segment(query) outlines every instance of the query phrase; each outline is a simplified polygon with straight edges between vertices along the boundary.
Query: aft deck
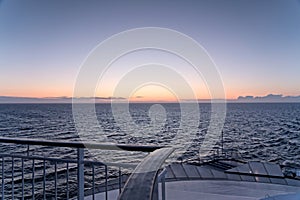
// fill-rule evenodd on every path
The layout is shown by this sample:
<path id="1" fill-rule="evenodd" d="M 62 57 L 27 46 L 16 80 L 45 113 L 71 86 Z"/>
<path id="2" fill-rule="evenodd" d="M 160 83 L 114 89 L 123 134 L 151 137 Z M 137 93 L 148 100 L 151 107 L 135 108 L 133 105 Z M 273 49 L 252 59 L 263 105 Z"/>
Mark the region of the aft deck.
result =
<path id="1" fill-rule="evenodd" d="M 300 199 L 300 179 L 296 177 L 293 178 L 284 176 L 281 166 L 273 163 L 256 161 L 251 161 L 246 163 L 236 160 L 215 160 L 200 165 L 180 164 L 174 164 L 167 166 L 166 185 L 166 199 L 196 199 L 215 200 L 219 199 L 226 200 L 242 200 L 275 199 L 282 199 L 289 200 Z"/>
<path id="2" fill-rule="evenodd" d="M 180 200 L 184 199 L 189 200 L 251 200 L 259 200 L 278 195 L 282 195 L 282 200 L 300 200 L 300 188 L 293 186 L 285 186 L 274 184 L 252 182 L 240 181 L 213 180 L 212 180 L 191 180 L 187 181 L 174 181 L 166 183 L 166 200 Z M 118 190 L 113 190 L 108 192 L 108 199 L 114 200 L 118 198 Z M 100 194 L 96 194 L 95 199 L 100 200 L 104 199 L 103 193 L 98 193 Z M 89 196 L 84 199 L 87 200 L 92 200 L 92 196 Z M 158 199 L 162 199 L 161 195 Z M 161 189 L 159 192 L 161 193 Z"/>
<path id="3" fill-rule="evenodd" d="M 159 184 L 159 199 L 180 200 L 178 199 L 196 200 L 194 199 L 213 200 L 221 199 L 224 200 L 260 200 L 264 199 L 272 200 L 276 195 L 275 199 L 286 200 L 300 200 L 300 179 L 296 177 L 293 178 L 284 176 L 281 166 L 273 163 L 256 161 L 245 162 L 232 159 L 220 159 L 198 164 L 174 163 L 165 167 L 166 171 L 165 177 L 165 186 L 162 186 L 163 182 Z M 117 199 L 119 194 L 118 190 L 111 190 L 108 194 L 109 199 Z M 95 199 L 104 199 L 103 193 L 95 194 Z M 87 196 L 85 200 L 91 200 L 93 196 Z M 166 195 L 163 197 L 163 193 Z"/>

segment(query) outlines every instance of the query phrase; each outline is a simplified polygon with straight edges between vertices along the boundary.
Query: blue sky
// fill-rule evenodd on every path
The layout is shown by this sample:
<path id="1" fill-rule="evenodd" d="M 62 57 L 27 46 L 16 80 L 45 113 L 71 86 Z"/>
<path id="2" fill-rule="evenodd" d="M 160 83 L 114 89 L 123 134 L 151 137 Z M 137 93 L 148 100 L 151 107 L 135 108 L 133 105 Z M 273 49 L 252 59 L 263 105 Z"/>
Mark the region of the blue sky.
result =
<path id="1" fill-rule="evenodd" d="M 300 95 L 300 2 L 296 0 L 275 0 L 271 1 L 261 0 L 246 1 L 242 0 L 230 1 L 215 0 L 197 1 L 39 1 L 1 0 L 0 5 L 0 96 L 54 97 L 59 96 L 72 96 L 74 83 L 81 64 L 91 50 L 99 43 L 112 35 L 128 29 L 151 26 L 169 28 L 179 31 L 192 37 L 206 49 L 218 67 L 223 80 L 226 92 L 228 98 L 235 98 L 241 95 L 265 95 L 270 93 L 288 95 Z M 105 96 L 109 94 L 98 94 Z"/>

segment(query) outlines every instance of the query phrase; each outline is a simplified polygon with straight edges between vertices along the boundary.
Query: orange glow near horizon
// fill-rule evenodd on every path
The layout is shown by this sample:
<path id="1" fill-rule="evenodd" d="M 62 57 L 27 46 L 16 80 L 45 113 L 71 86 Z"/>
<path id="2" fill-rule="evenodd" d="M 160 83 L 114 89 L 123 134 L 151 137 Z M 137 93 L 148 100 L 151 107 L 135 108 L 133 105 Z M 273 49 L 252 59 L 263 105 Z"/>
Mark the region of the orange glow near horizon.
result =
<path id="1" fill-rule="evenodd" d="M 146 86 L 136 91 L 129 97 L 129 101 L 136 102 L 153 102 L 157 101 L 166 102 L 177 102 L 179 97 L 173 94 L 168 90 L 158 86 Z M 55 88 L 51 88 L 43 89 L 36 88 L 32 89 L 25 88 L 22 90 L 13 89 L 4 91 L 0 94 L 0 96 L 25 97 L 31 98 L 62 97 L 73 97 L 73 89 L 65 88 Z M 270 94 L 281 94 L 285 96 L 297 96 L 297 93 L 293 92 L 290 92 L 286 94 L 282 93 L 279 91 L 273 91 L 269 92 L 263 89 L 259 89 L 255 91 L 251 90 L 244 90 L 238 89 L 236 90 L 226 90 L 225 95 L 226 93 L 226 99 L 236 99 L 240 96 L 264 96 Z M 198 93 L 196 95 L 196 99 L 211 99 L 208 92 L 203 90 L 203 88 L 197 89 Z M 113 97 L 112 92 L 107 90 L 102 93 L 98 93 L 94 96 L 103 97 Z"/>
<path id="2" fill-rule="evenodd" d="M 132 102 L 178 102 L 179 100 L 177 96 L 166 89 L 162 87 L 154 85 L 149 85 L 141 88 L 136 91 L 129 97 L 129 101 Z"/>

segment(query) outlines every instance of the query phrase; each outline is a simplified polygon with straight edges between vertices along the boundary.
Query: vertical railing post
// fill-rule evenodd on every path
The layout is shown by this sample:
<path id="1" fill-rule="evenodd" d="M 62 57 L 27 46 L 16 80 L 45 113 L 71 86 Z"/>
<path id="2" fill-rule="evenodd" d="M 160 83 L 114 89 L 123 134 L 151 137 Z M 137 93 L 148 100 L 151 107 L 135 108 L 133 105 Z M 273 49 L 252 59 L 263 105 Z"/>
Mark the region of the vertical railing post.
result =
<path id="1" fill-rule="evenodd" d="M 54 184 L 55 190 L 55 200 L 57 200 L 57 184 L 58 180 L 56 179 L 58 179 L 57 172 L 57 164 L 56 160 L 54 165 L 55 171 L 55 186 Z"/>
<path id="2" fill-rule="evenodd" d="M 164 174 L 161 179 L 161 183 L 162 195 L 162 200 L 165 200 L 166 198 L 165 183 L 165 174 Z"/>
<path id="3" fill-rule="evenodd" d="M 27 144 L 27 156 L 29 156 L 29 152 L 31 150 L 29 148 L 29 144 Z"/>
<path id="4" fill-rule="evenodd" d="M 158 200 L 159 199 L 158 196 L 158 185 L 159 179 L 158 181 L 158 176 L 156 176 L 156 179 L 154 183 L 152 195 L 152 200 Z"/>
<path id="5" fill-rule="evenodd" d="M 122 178 L 121 167 L 119 167 L 119 195 L 121 193 L 122 183 Z"/>
<path id="6" fill-rule="evenodd" d="M 78 181 L 77 179 L 78 187 L 78 200 L 83 200 L 84 198 L 84 149 L 82 148 L 78 148 L 77 151 L 78 155 L 77 156 L 77 162 L 78 170 L 77 175 Z"/>
<path id="7" fill-rule="evenodd" d="M 46 167 L 45 158 L 43 161 L 43 199 L 46 199 Z"/>
<path id="8" fill-rule="evenodd" d="M 4 163 L 5 161 L 3 156 L 2 159 L 2 170 L 1 168 L 2 174 L 2 186 L 1 191 L 2 189 L 1 194 L 2 192 L 2 198 L 0 199 L 4 200 L 5 196 L 5 189 L 4 191 L 5 187 L 5 175 L 4 170 L 5 172 L 4 167 Z"/>
<path id="9" fill-rule="evenodd" d="M 12 181 L 11 185 L 12 189 L 11 187 L 12 191 L 12 198 L 11 196 L 12 200 L 14 200 L 14 158 L 12 155 L 12 172 L 11 170 L 12 174 L 11 180 L 12 178 L 11 182 Z"/>
<path id="10" fill-rule="evenodd" d="M 224 137 L 223 133 L 224 134 L 222 129 L 221 136 L 221 149 L 222 153 L 221 151 L 223 157 L 224 151 Z"/>
<path id="11" fill-rule="evenodd" d="M 105 200 L 108 200 L 108 168 L 106 164 L 105 167 Z"/>
<path id="12" fill-rule="evenodd" d="M 95 200 L 95 167 L 93 163 L 92 165 L 92 190 L 93 196 L 92 194 L 92 199 Z"/>
<path id="13" fill-rule="evenodd" d="M 67 161 L 67 164 L 66 169 L 67 167 L 66 176 L 66 188 L 67 186 L 66 190 L 66 194 L 67 198 L 65 199 L 69 199 L 69 164 Z"/>
<path id="14" fill-rule="evenodd" d="M 36 160 L 32 159 L 32 200 L 36 199 L 35 198 L 35 161 Z"/>
<path id="15" fill-rule="evenodd" d="M 24 184 L 25 186 L 24 181 L 24 160 L 22 157 L 21 162 L 22 160 L 21 166 L 22 164 L 22 173 L 21 171 L 22 175 L 22 200 L 24 200 Z"/>

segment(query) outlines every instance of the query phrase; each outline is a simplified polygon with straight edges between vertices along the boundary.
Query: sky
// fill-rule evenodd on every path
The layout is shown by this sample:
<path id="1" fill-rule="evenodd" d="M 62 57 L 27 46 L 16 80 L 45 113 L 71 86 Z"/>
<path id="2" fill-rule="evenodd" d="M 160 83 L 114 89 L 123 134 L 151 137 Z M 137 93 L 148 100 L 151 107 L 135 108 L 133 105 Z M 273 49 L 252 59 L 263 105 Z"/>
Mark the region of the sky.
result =
<path id="1" fill-rule="evenodd" d="M 223 81 L 226 98 L 231 99 L 246 95 L 259 96 L 270 94 L 278 94 L 295 96 L 300 94 L 300 1 L 294 0 L 255 0 L 249 1 L 243 0 L 155 1 L 77 1 L 73 0 L 57 1 L 47 1 L 29 0 L 25 1 L 9 0 L 0 0 L 0 96 L 35 97 L 72 97 L 75 83 L 82 64 L 92 50 L 101 42 L 113 35 L 129 29 L 145 27 L 161 27 L 175 30 L 187 35 L 192 38 L 204 47 L 216 65 Z M 114 88 L 121 78 L 132 69 L 132 64 L 139 60 L 146 63 L 153 61 L 163 63 L 175 69 L 186 78 L 193 89 L 197 98 L 205 99 L 210 98 L 210 93 L 205 85 L 205 81 L 195 77 L 190 65 L 170 54 L 154 51 L 134 52 L 122 61 L 115 62 L 102 79 L 95 96 L 110 97 L 114 95 Z M 144 98 L 164 100 L 169 99 L 176 99 L 176 95 L 163 87 L 151 85 L 139 86 L 131 94 L 133 98 L 140 99 Z M 186 94 L 185 99 L 192 98 Z"/>

